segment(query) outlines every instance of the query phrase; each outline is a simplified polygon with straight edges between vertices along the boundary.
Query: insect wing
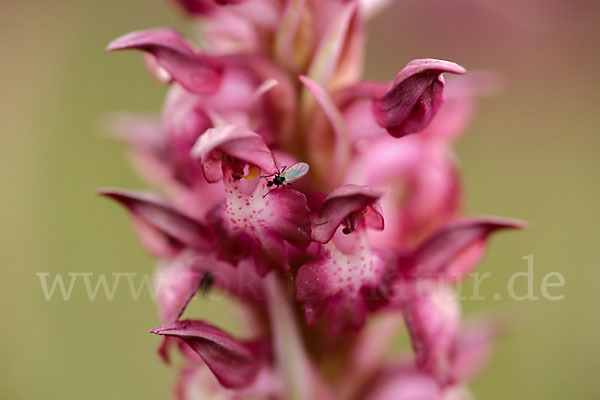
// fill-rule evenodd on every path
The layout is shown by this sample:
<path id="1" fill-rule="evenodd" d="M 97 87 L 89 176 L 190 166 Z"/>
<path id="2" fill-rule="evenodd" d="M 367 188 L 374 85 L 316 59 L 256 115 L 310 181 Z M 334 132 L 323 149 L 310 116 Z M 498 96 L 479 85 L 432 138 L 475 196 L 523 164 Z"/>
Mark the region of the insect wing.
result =
<path id="1" fill-rule="evenodd" d="M 294 181 L 306 175 L 309 170 L 309 164 L 302 162 L 294 165 L 285 171 L 280 175 L 284 177 L 286 182 L 289 183 Z"/>

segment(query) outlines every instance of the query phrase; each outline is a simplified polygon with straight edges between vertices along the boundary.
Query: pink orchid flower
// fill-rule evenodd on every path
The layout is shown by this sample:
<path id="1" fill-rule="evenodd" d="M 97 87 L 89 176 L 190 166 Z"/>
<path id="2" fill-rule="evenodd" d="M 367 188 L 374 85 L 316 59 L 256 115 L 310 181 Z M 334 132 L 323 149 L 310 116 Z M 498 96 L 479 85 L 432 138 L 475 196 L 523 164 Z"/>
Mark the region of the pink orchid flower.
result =
<path id="1" fill-rule="evenodd" d="M 149 73 L 169 88 L 161 118 L 119 116 L 112 119 L 117 137 L 128 145 L 135 167 L 162 195 L 103 188 L 99 193 L 120 203 L 130 214 L 141 243 L 157 261 L 156 296 L 160 325 L 150 331 L 163 338 L 157 350 L 166 363 L 174 350 L 184 355 L 174 395 L 177 399 L 399 399 L 459 399 L 468 395 L 467 382 L 484 365 L 491 351 L 495 328 L 484 320 L 464 326 L 452 285 L 465 278 L 483 256 L 488 238 L 495 231 L 525 227 L 522 222 L 492 217 L 461 218 L 461 181 L 449 146 L 460 136 L 474 110 L 476 96 L 494 85 L 492 74 L 456 77 L 445 83 L 444 74 L 464 75 L 466 69 L 452 62 L 426 58 L 411 61 L 388 83 L 361 81 L 366 20 L 385 5 L 386 0 L 172 0 L 202 27 L 202 48 L 194 45 L 174 30 L 162 28 L 133 32 L 112 41 L 107 50 L 141 50 Z M 186 316 L 186 307 L 197 292 L 222 291 L 239 305 L 245 329 L 234 336 L 208 322 Z M 402 320 L 411 338 L 412 350 L 399 357 L 389 356 L 388 345 L 402 327 Z"/>

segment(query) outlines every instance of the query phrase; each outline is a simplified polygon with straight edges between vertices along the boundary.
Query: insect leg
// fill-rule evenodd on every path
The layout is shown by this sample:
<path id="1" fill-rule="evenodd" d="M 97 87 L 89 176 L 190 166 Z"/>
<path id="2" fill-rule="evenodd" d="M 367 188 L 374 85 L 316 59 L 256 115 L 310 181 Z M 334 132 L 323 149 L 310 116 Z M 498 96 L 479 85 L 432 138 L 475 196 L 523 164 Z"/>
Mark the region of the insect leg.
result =
<path id="1" fill-rule="evenodd" d="M 280 187 L 278 186 L 276 187 L 275 187 L 271 189 L 264 195 L 263 194 L 263 198 L 264 198 L 270 193 L 274 190 L 278 189 Z"/>

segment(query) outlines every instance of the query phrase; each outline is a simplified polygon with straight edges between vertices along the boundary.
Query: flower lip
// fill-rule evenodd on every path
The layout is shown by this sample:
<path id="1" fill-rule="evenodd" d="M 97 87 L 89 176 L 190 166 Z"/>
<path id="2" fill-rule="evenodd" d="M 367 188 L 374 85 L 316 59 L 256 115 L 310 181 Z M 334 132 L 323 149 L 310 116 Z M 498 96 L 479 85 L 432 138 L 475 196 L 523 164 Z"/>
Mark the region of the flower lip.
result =
<path id="1" fill-rule="evenodd" d="M 380 197 L 385 193 L 383 190 L 374 189 L 366 186 L 361 186 L 349 184 L 337 188 L 325 199 L 320 208 L 312 220 L 312 237 L 314 241 L 321 243 L 325 243 L 329 242 L 340 225 L 344 225 L 343 233 L 348 234 L 357 229 L 362 220 L 366 226 L 379 230 L 383 230 L 384 226 L 383 214 L 379 202 Z"/>

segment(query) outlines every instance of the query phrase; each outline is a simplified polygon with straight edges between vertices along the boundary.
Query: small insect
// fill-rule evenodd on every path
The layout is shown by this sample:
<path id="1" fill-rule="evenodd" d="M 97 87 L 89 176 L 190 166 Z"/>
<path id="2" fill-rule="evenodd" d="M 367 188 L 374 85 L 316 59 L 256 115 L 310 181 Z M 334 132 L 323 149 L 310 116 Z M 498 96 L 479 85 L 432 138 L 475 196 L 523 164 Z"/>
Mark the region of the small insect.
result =
<path id="1" fill-rule="evenodd" d="M 200 292 L 204 295 L 206 295 L 211 288 L 214 282 L 214 277 L 210 272 L 206 271 L 203 276 L 200 282 L 199 287 Z"/>
<path id="2" fill-rule="evenodd" d="M 309 164 L 302 162 L 300 162 L 288 168 L 285 166 L 280 170 L 276 163 L 276 165 L 278 172 L 270 175 L 265 176 L 261 176 L 261 178 L 267 178 L 274 177 L 268 181 L 267 186 L 270 187 L 275 186 L 266 193 L 263 198 L 267 196 L 270 192 L 278 188 L 283 187 L 290 184 L 294 181 L 306 175 L 309 170 Z"/>

